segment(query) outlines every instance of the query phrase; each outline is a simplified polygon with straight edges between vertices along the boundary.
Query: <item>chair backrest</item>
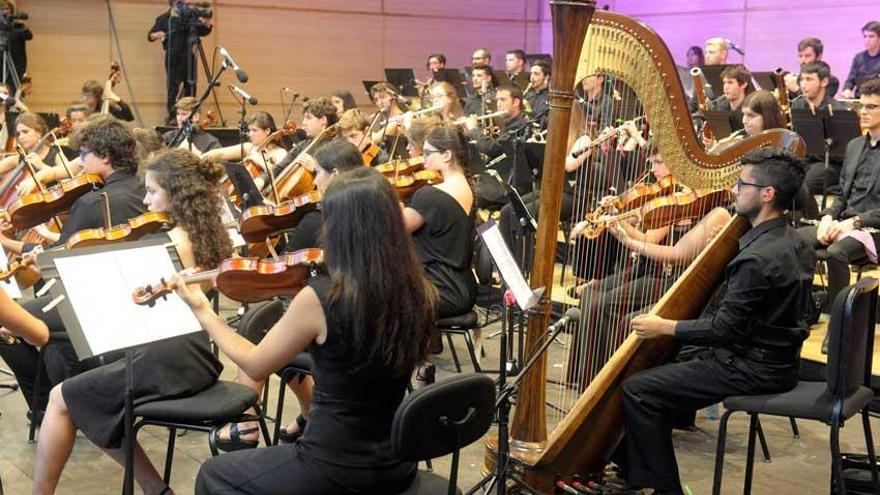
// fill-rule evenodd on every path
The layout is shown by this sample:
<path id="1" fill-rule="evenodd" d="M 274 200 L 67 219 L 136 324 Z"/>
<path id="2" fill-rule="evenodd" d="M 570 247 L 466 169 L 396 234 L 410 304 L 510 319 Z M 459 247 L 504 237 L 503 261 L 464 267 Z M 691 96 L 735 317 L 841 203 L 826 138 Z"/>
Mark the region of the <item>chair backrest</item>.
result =
<path id="1" fill-rule="evenodd" d="M 415 391 L 406 397 L 399 407 L 393 420 L 391 436 L 392 449 L 399 458 L 406 461 L 419 461 L 447 455 L 481 438 L 490 427 L 494 414 L 495 388 L 494 381 L 485 374 L 458 374 Z"/>
<path id="2" fill-rule="evenodd" d="M 277 299 L 268 302 L 264 302 L 250 305 L 240 318 L 237 330 L 239 334 L 243 336 L 253 343 L 258 344 L 273 325 L 280 319 L 284 312 L 283 302 Z"/>
<path id="3" fill-rule="evenodd" d="M 827 383 L 828 391 L 836 398 L 843 398 L 854 392 L 859 386 L 868 386 L 870 382 L 878 291 L 878 281 L 870 277 L 866 277 L 842 290 L 836 297 L 832 307 L 828 330 L 830 338 L 828 348 Z"/>

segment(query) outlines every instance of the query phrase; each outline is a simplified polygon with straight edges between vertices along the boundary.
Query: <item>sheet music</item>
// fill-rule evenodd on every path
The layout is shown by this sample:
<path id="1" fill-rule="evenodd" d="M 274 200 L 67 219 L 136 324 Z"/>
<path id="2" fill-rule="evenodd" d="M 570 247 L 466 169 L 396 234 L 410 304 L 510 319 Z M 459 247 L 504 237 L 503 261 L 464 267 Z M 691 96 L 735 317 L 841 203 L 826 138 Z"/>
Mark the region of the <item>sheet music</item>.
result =
<path id="1" fill-rule="evenodd" d="M 0 282 L 0 290 L 4 290 L 12 299 L 20 299 L 22 295 L 20 288 L 17 283 L 15 277 L 11 277 L 5 281 Z M 0 265 L 4 270 L 8 269 L 8 257 L 4 249 L 0 248 Z"/>
<path id="2" fill-rule="evenodd" d="M 198 322 L 184 302 L 175 294 L 170 294 L 166 300 L 160 300 L 152 307 L 136 305 L 132 300 L 132 292 L 138 287 L 158 282 L 160 278 L 176 272 L 166 248 L 162 245 L 59 258 L 54 261 L 60 277 L 64 284 L 68 297 L 93 354 L 99 354 L 202 330 Z"/>
<path id="3" fill-rule="evenodd" d="M 531 289 L 522 274 L 514 258 L 500 233 L 498 226 L 493 219 L 479 228 L 479 233 L 497 266 L 505 283 L 513 294 L 519 307 L 524 310 L 529 309 L 535 305 L 543 292 L 543 288 L 536 291 Z"/>

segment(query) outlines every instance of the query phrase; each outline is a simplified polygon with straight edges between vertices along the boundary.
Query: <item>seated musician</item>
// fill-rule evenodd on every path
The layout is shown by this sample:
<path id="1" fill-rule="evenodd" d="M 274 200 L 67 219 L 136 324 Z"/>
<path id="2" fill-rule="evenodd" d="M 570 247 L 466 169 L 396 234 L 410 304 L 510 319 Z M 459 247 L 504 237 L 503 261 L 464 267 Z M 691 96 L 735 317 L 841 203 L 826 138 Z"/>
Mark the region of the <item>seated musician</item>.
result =
<path id="1" fill-rule="evenodd" d="M 315 184 L 318 191 L 324 192 L 336 177 L 347 171 L 363 167 L 361 155 L 352 144 L 342 138 L 336 138 L 319 146 L 313 156 L 316 166 Z M 308 421 L 312 397 L 313 379 L 309 376 L 300 375 L 292 378 L 287 384 L 296 396 L 300 406 L 300 412 L 293 423 L 280 429 L 279 434 L 280 443 L 293 443 L 303 432 Z M 316 209 L 304 215 L 294 229 L 287 235 L 285 251 L 292 252 L 321 246 L 320 235 L 324 220 L 321 211 Z M 224 427 L 218 433 L 214 443 L 222 450 L 231 451 L 257 447 L 259 440 L 259 425 L 255 421 L 244 423 L 234 423 Z M 262 393 L 265 380 L 250 376 L 240 368 L 236 380 L 253 388 L 258 394 Z"/>
<path id="2" fill-rule="evenodd" d="M 471 66 L 474 67 L 481 65 L 491 66 L 491 62 L 492 56 L 490 50 L 486 48 L 479 48 L 474 50 L 472 54 L 472 61 Z"/>
<path id="3" fill-rule="evenodd" d="M 798 44 L 798 65 L 801 69 L 801 73 L 787 73 L 784 77 L 785 84 L 789 94 L 789 98 L 793 104 L 795 99 L 803 94 L 800 85 L 803 73 L 803 67 L 808 64 L 823 62 L 824 45 L 820 39 L 812 37 L 801 40 Z M 833 98 L 837 93 L 840 87 L 840 80 L 831 73 L 829 68 L 829 81 L 825 90 L 828 98 Z"/>
<path id="4" fill-rule="evenodd" d="M 458 127 L 446 125 L 431 128 L 427 133 L 423 148 L 425 170 L 439 171 L 444 181 L 435 185 L 427 185 L 415 192 L 407 206 L 402 209 L 405 229 L 412 234 L 415 251 L 424 268 L 427 277 L 436 288 L 439 298 L 436 316 L 440 318 L 459 316 L 471 310 L 476 300 L 477 288 L 471 265 L 474 248 L 474 223 L 475 219 L 474 196 L 465 173 L 465 168 L 468 158 L 468 140 Z M 417 381 L 422 385 L 433 383 L 435 371 L 434 365 L 426 364 L 417 373 Z M 443 351 L 440 336 L 437 332 L 432 335 L 433 350 L 437 352 Z M 474 338 L 479 356 L 481 341 L 479 331 L 474 331 Z"/>
<path id="5" fill-rule="evenodd" d="M 855 138 L 847 144 L 843 166 L 840 176 L 841 193 L 830 207 L 823 211 L 819 225 L 798 229 L 804 238 L 817 248 L 823 248 L 827 251 L 828 287 L 828 300 L 830 304 L 839 292 L 850 283 L 850 264 L 866 262 L 875 259 L 876 247 L 880 241 L 880 234 L 863 232 L 862 228 L 880 228 L 880 183 L 876 179 L 876 171 L 880 166 L 880 77 L 864 83 L 859 89 L 861 126 L 868 131 L 866 135 Z"/>
<path id="6" fill-rule="evenodd" d="M 151 128 L 133 128 L 132 132 L 137 142 L 136 150 L 137 159 L 139 164 L 138 171 L 138 175 L 143 176 L 142 170 L 145 165 L 155 157 L 158 153 L 166 148 L 164 139 L 159 132 Z"/>
<path id="7" fill-rule="evenodd" d="M 536 61 L 530 68 L 530 85 L 524 96 L 531 110 L 531 118 L 539 122 L 542 129 L 546 129 L 549 119 L 549 89 L 551 70 L 550 65 L 543 61 Z"/>
<path id="8" fill-rule="evenodd" d="M 523 95 L 518 86 L 506 85 L 498 88 L 496 95 L 497 110 L 506 113 L 502 118 L 503 125 L 497 138 L 485 134 L 475 115 L 469 115 L 464 125 L 471 140 L 475 141 L 477 150 L 487 156 L 490 160 L 513 151 L 505 148 L 518 144 L 520 149 L 524 146 L 525 134 L 529 129 L 527 120 L 524 114 Z M 502 178 L 524 193 L 531 188 L 531 174 L 525 159 L 517 160 L 517 169 L 513 170 L 513 161 L 509 155 L 495 167 Z M 476 193 L 480 207 L 502 206 L 507 203 L 506 192 L 494 178 L 481 177 Z"/>
<path id="9" fill-rule="evenodd" d="M 52 145 L 52 138 L 45 135 L 49 130 L 47 125 L 41 116 L 35 113 L 21 113 L 16 119 L 14 126 L 17 143 L 27 152 L 28 160 L 38 171 L 51 166 L 60 165 L 62 157 L 58 147 Z M 20 158 L 18 154 L 13 154 L 0 160 L 0 177 L 16 168 L 19 163 Z M 29 171 L 24 171 L 25 175 L 29 175 Z"/>
<path id="10" fill-rule="evenodd" d="M 183 97 L 178 100 L 174 106 L 176 118 L 176 126 L 178 130 L 170 130 L 165 132 L 163 137 L 169 147 L 180 147 L 184 149 L 189 149 L 189 143 L 186 138 L 185 133 L 179 133 L 178 129 L 181 129 L 188 118 L 193 125 L 191 139 L 193 148 L 201 153 L 222 147 L 218 139 L 210 133 L 196 125 L 200 120 L 202 115 L 200 111 L 192 112 L 199 100 L 193 97 Z M 177 143 L 171 141 L 177 138 Z"/>
<path id="11" fill-rule="evenodd" d="M 495 108 L 495 87 L 497 86 L 491 66 L 487 65 L 475 65 L 472 67 L 471 78 L 472 91 L 465 100 L 463 105 L 465 115 L 482 115 L 493 112 Z"/>
<path id="12" fill-rule="evenodd" d="M 528 81 L 525 77 L 526 68 L 525 52 L 521 49 L 515 49 L 511 50 L 508 50 L 505 55 L 505 70 L 508 80 L 507 82 L 511 84 L 518 85 L 523 81 Z M 522 91 L 526 89 L 521 86 Z"/>
<path id="13" fill-rule="evenodd" d="M 76 200 L 61 230 L 56 246 L 63 246 L 72 235 L 84 229 L 101 228 L 105 226 L 103 192 L 108 196 L 111 225 L 119 225 L 145 212 L 143 200 L 145 192 L 143 183 L 137 176 L 136 144 L 132 133 L 119 121 L 109 116 L 98 116 L 87 123 L 79 133 L 78 144 L 85 172 L 97 174 L 103 178 L 105 185 L 100 191 L 90 191 Z M 0 345 L 0 354 L 15 374 L 28 405 L 34 410 L 32 399 L 38 360 L 38 350 L 27 344 L 20 343 L 13 345 Z M 45 350 L 45 361 L 48 379 L 42 379 L 43 389 L 36 405 L 42 410 L 49 386 L 83 370 L 83 365 L 78 359 L 69 343 L 50 343 Z M 42 308 L 51 301 L 49 295 L 27 301 L 23 305 L 30 313 L 45 321 L 51 332 L 64 332 L 64 327 L 56 311 L 42 313 Z M 43 249 L 0 235 L 0 240 L 7 252 L 34 251 L 27 256 L 32 256 Z"/>
<path id="14" fill-rule="evenodd" d="M 400 126 L 400 122 L 388 122 L 392 117 L 396 117 L 404 114 L 407 110 L 404 106 L 401 100 L 405 100 L 398 92 L 393 85 L 387 82 L 380 82 L 371 87 L 370 92 L 370 96 L 375 105 L 382 116 L 376 126 L 371 129 L 373 142 L 381 146 L 387 136 L 396 136 Z"/>
<path id="15" fill-rule="evenodd" d="M 369 139 L 369 128 L 370 122 L 364 114 L 356 109 L 352 109 L 343 113 L 338 122 L 339 131 L 344 138 L 358 149 L 363 157 L 364 165 L 370 166 L 374 166 L 388 162 L 390 158 L 388 153 L 380 148 Z"/>
<path id="16" fill-rule="evenodd" d="M 65 112 L 65 116 L 69 119 L 71 126 L 70 134 L 58 140 L 59 144 L 66 147 L 70 147 L 71 136 L 84 126 L 89 116 L 92 114 L 87 104 L 83 102 L 74 102 L 68 106 Z M 74 156 L 68 156 L 69 161 L 77 157 Z M 76 154 L 74 151 L 72 154 Z"/>
<path id="17" fill-rule="evenodd" d="M 331 92 L 330 101 L 336 109 L 337 117 L 341 117 L 345 111 L 358 108 L 351 91 L 344 89 L 339 89 Z"/>
<path id="18" fill-rule="evenodd" d="M 124 404 L 126 381 L 126 360 L 118 360 L 69 378 L 52 389 L 39 435 L 32 493 L 38 494 L 54 492 L 73 448 L 77 430 L 119 462 L 125 464 L 122 446 L 124 434 Z M 232 254 L 231 242 L 222 224 L 218 185 L 223 169 L 212 163 L 201 161 L 186 150 L 172 149 L 161 153 L 146 166 L 146 194 L 142 201 L 152 212 L 164 212 L 170 215 L 176 225 L 167 234 L 173 241 L 185 268 L 204 270 L 212 269 Z M 223 366 L 212 353 L 207 334 L 200 332 L 162 341 L 135 349 L 132 362 L 133 401 L 135 405 L 157 400 L 186 397 L 197 393 L 215 383 Z M 135 477 L 143 492 L 149 494 L 171 493 L 140 445 L 135 442 L 134 467 Z"/>
<path id="19" fill-rule="evenodd" d="M 416 79 L 415 84 L 421 98 L 424 98 L 430 89 L 437 82 L 437 74 L 446 68 L 447 59 L 443 53 L 431 53 L 428 57 L 426 63 L 426 68 L 429 74 L 428 78 L 424 82 Z"/>
<path id="20" fill-rule="evenodd" d="M 674 321 L 650 314 L 636 316 L 631 324 L 639 338 L 675 337 L 681 343 L 715 347 L 708 358 L 663 365 L 636 373 L 624 381 L 622 391 L 626 480 L 634 487 L 653 488 L 655 494 L 683 494 L 673 449 L 670 416 L 699 409 L 718 402 L 731 395 L 780 393 L 792 389 L 798 380 L 800 346 L 808 333 L 803 317 L 811 286 L 816 258 L 814 252 L 786 222 L 784 211 L 801 185 L 803 170 L 801 161 L 786 151 L 763 149 L 744 155 L 739 180 L 734 188 L 736 212 L 751 222 L 752 228 L 739 239 L 739 253 L 727 266 L 726 291 L 714 315 L 694 320 Z"/>
<path id="21" fill-rule="evenodd" d="M 751 81 L 751 73 L 743 64 L 737 64 L 726 68 L 721 74 L 723 85 L 723 95 L 711 101 L 710 107 L 715 110 L 728 111 L 735 111 L 739 110 L 747 94 L 749 85 Z"/>
<path id="22" fill-rule="evenodd" d="M 832 114 L 836 111 L 846 111 L 846 106 L 833 98 L 829 90 L 831 83 L 831 75 L 829 66 L 825 62 L 819 61 L 801 65 L 800 83 L 801 95 L 790 102 L 791 109 L 810 109 L 814 114 L 818 111 Z M 830 159 L 827 171 L 824 162 L 824 157 L 810 157 L 804 183 L 810 194 L 816 195 L 823 194 L 830 188 L 835 189 L 839 181 L 842 163 L 837 159 Z"/>
<path id="23" fill-rule="evenodd" d="M 275 164 L 273 171 L 274 176 L 278 177 L 288 166 L 299 160 L 307 170 L 311 171 L 315 170 L 315 165 L 309 156 L 301 156 L 304 150 L 329 127 L 335 125 L 338 119 L 334 105 L 326 97 L 317 97 L 310 100 L 304 104 L 301 129 L 305 131 L 307 139 L 299 142 L 288 151 L 285 157 Z M 254 179 L 257 187 L 262 189 L 269 181 L 269 176 L 266 172 Z"/>
<path id="24" fill-rule="evenodd" d="M 441 107 L 439 114 L 442 121 L 446 123 L 452 123 L 459 119 L 465 115 L 461 102 L 455 89 L 450 83 L 444 81 L 435 83 L 430 86 L 429 93 L 430 102 L 432 107 Z M 409 128 L 410 126 L 405 123 L 405 127 Z"/>
<path id="25" fill-rule="evenodd" d="M 312 355 L 315 389 L 309 426 L 295 444 L 223 454 L 205 461 L 197 475 L 195 494 L 223 493 L 255 494 L 280 493 L 294 494 L 333 493 L 400 493 L 408 487 L 417 472 L 415 463 L 403 462 L 393 456 L 390 441 L 392 422 L 415 365 L 425 360 L 436 315 L 436 296 L 420 265 L 404 227 L 397 197 L 387 179 L 371 168 L 361 167 L 339 175 L 327 190 L 323 201 L 324 229 L 324 254 L 329 275 L 311 279 L 293 300 L 289 308 L 258 345 L 251 344 L 212 311 L 210 302 L 198 291 L 182 285 L 177 290 L 217 345 L 249 376 L 264 379 L 307 348 Z M 367 239 L 382 239 L 382 242 L 363 242 Z"/>
<path id="26" fill-rule="evenodd" d="M 82 100 L 89 108 L 92 113 L 100 113 L 103 99 L 110 99 L 109 114 L 118 119 L 129 122 L 134 121 L 134 116 L 129 105 L 122 100 L 112 89 L 107 88 L 96 80 L 87 80 L 82 87 Z"/>
<path id="27" fill-rule="evenodd" d="M 850 70 L 844 85 L 843 98 L 853 98 L 857 96 L 855 92 L 857 83 L 856 79 L 862 77 L 875 77 L 880 75 L 880 22 L 876 21 L 871 21 L 862 26 L 862 32 L 864 43 L 866 50 L 862 52 L 857 53 L 853 58 Z"/>
<path id="28" fill-rule="evenodd" d="M 237 144 L 232 146 L 212 149 L 203 153 L 202 158 L 213 162 L 224 161 L 240 161 L 254 163 L 262 172 L 279 161 L 287 154 L 287 150 L 277 141 L 266 142 L 269 136 L 277 130 L 274 119 L 268 112 L 258 111 L 248 117 L 247 123 L 248 127 L 248 141 L 241 145 Z"/>

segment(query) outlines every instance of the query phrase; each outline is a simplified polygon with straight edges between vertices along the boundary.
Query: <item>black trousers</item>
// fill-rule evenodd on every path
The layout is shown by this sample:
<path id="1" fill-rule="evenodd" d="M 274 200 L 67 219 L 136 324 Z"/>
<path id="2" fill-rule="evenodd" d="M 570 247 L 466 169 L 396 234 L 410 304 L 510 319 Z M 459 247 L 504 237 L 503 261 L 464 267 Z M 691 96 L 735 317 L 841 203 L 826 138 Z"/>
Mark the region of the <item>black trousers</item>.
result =
<path id="1" fill-rule="evenodd" d="M 518 220 L 516 212 L 512 204 L 508 201 L 501 209 L 499 223 L 499 230 L 516 260 L 521 260 L 523 249 L 523 229 Z M 540 191 L 532 193 L 528 193 L 521 196 L 527 211 L 537 222 L 540 206 Z M 574 203 L 574 196 L 569 192 L 563 192 L 559 220 L 568 220 L 571 216 Z M 528 267 L 531 254 L 532 243 L 528 243 L 526 247 L 526 264 Z"/>
<path id="2" fill-rule="evenodd" d="M 716 350 L 708 359 L 668 364 L 642 371 L 628 378 L 622 386 L 622 401 L 625 427 L 626 471 L 627 479 L 632 486 L 654 488 L 656 493 L 682 493 L 671 433 L 674 414 L 700 409 L 719 402 L 732 395 L 779 393 L 792 389 L 797 381 L 798 363 L 761 363 L 741 358 L 723 350 Z"/>
<path id="3" fill-rule="evenodd" d="M 188 53 L 176 53 L 169 57 L 166 57 L 167 89 L 167 106 L 169 118 L 175 115 L 175 104 L 180 97 L 189 96 L 195 96 L 198 69 L 197 65 L 199 61 L 192 52 Z M 188 74 L 188 66 L 192 72 Z"/>
<path id="4" fill-rule="evenodd" d="M 826 260 L 828 279 L 828 300 L 829 308 L 840 291 L 850 284 L 850 264 L 866 263 L 868 259 L 864 246 L 856 240 L 848 237 L 837 241 L 826 247 L 818 242 L 816 237 L 817 229 L 816 225 L 797 229 L 807 243 L 817 249 L 824 248 L 827 254 Z M 876 245 L 880 246 L 880 237 L 875 234 L 874 239 Z"/>

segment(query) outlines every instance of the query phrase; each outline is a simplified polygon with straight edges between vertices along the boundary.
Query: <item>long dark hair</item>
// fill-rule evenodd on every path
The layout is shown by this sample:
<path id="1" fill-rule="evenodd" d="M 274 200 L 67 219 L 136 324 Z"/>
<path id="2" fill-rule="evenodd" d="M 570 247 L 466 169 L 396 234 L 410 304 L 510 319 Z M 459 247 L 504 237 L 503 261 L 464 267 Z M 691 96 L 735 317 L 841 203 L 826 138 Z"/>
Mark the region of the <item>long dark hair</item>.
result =
<path id="1" fill-rule="evenodd" d="M 201 160 L 188 151 L 180 149 L 171 149 L 159 153 L 147 165 L 146 170 L 155 174 L 156 183 L 169 194 L 170 202 L 168 213 L 174 222 L 186 232 L 192 245 L 196 264 L 203 269 L 214 269 L 222 260 L 231 256 L 232 250 L 231 242 L 221 220 L 221 199 L 219 189 L 219 180 L 223 175 L 223 168 L 216 164 Z"/>
<path id="2" fill-rule="evenodd" d="M 765 130 L 780 128 L 785 128 L 785 122 L 777 99 L 771 92 L 764 90 L 759 90 L 748 95 L 744 100 L 742 106 L 762 116 Z"/>
<path id="3" fill-rule="evenodd" d="M 371 168 L 359 167 L 339 175 L 329 186 L 323 201 L 325 262 L 333 282 L 328 318 L 345 330 L 342 337 L 359 369 L 378 364 L 382 364 L 402 374 L 409 374 L 415 366 L 426 358 L 429 347 L 429 335 L 436 317 L 436 291 L 424 275 L 422 266 L 414 254 L 411 238 L 404 228 L 398 198 L 386 178 Z"/>
<path id="4" fill-rule="evenodd" d="M 358 107 L 351 92 L 345 89 L 337 89 L 332 92 L 331 96 L 337 97 L 341 99 L 343 103 L 343 111 L 353 109 Z"/>

